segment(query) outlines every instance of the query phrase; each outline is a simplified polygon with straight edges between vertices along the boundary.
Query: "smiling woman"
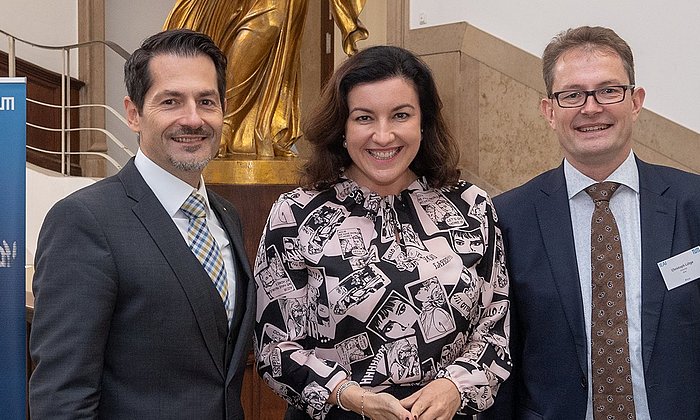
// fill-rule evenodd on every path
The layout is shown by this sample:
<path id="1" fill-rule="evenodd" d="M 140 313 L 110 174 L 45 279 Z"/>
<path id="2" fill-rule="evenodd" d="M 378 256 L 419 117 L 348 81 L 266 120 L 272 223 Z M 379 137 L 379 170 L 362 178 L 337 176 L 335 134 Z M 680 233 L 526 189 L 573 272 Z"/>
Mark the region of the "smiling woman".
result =
<path id="1" fill-rule="evenodd" d="M 508 349 L 508 283 L 499 231 L 489 197 L 483 190 L 459 179 L 458 149 L 441 116 L 441 103 L 429 68 L 411 52 L 397 47 L 377 46 L 360 52 L 342 64 L 326 85 L 317 108 L 305 127 L 306 138 L 315 148 L 303 172 L 303 187 L 282 195 L 272 208 L 258 251 L 255 267 L 258 304 L 256 334 L 258 369 L 265 381 L 289 403 L 286 419 L 415 418 L 463 419 L 490 406 L 499 385 L 508 377 L 510 368 Z M 288 301 L 307 308 L 305 323 L 301 332 L 288 308 Z M 471 247 L 462 245 L 467 237 L 484 245 Z"/>
<path id="2" fill-rule="evenodd" d="M 360 84 L 353 88 L 348 95 L 349 116 L 346 124 L 345 145 L 353 163 L 345 170 L 345 175 L 361 184 L 382 195 L 398 194 L 418 177 L 408 168 L 419 151 L 421 139 L 421 116 L 417 91 L 412 81 L 399 77 L 394 77 L 384 80 Z"/>

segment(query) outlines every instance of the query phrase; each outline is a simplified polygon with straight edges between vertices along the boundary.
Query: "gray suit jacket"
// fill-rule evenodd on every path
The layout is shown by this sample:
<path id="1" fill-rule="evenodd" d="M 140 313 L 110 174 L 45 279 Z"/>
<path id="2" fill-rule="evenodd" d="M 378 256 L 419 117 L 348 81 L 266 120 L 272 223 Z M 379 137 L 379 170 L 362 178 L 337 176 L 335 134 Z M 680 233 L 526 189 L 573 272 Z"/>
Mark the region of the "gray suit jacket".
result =
<path id="1" fill-rule="evenodd" d="M 511 283 L 511 353 L 514 365 L 511 377 L 500 389 L 494 406 L 484 414 L 483 419 L 585 419 L 587 404 L 587 342 L 580 286 L 563 165 L 537 177 L 522 186 L 494 198 L 503 234 Z M 700 279 L 671 290 L 667 289 L 656 263 L 700 245 L 700 176 L 637 160 L 640 183 L 640 205 L 642 268 L 642 355 L 647 399 L 652 420 L 700 419 Z"/>
<path id="2" fill-rule="evenodd" d="M 132 160 L 118 174 L 79 191 L 57 203 L 48 213 L 39 236 L 34 282 L 35 312 L 29 348 L 36 367 L 30 381 L 30 407 L 32 419 L 114 418 L 163 419 L 242 419 L 243 413 L 240 398 L 241 385 L 251 340 L 255 301 L 250 269 L 242 242 L 240 221 L 231 204 L 210 191 L 209 200 L 231 240 L 237 275 L 235 309 L 230 334 L 223 304 L 208 275 L 191 251 L 172 220 L 138 172 Z"/>

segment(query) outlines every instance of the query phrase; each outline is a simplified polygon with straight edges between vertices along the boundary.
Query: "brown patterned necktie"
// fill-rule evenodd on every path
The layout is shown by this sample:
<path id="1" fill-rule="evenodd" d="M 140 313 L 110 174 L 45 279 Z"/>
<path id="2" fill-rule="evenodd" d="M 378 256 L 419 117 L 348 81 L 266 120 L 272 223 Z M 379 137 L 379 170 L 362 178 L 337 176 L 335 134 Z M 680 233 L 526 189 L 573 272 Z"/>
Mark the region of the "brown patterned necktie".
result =
<path id="1" fill-rule="evenodd" d="M 595 203 L 591 225 L 592 298 L 591 335 L 592 388 L 593 394 L 593 415 L 595 420 L 603 419 L 608 420 L 635 419 L 635 414 L 630 365 L 628 332 L 625 293 L 623 256 L 619 232 L 615 219 L 609 205 L 609 200 L 620 184 L 612 182 L 603 182 L 588 187 L 586 191 Z"/>

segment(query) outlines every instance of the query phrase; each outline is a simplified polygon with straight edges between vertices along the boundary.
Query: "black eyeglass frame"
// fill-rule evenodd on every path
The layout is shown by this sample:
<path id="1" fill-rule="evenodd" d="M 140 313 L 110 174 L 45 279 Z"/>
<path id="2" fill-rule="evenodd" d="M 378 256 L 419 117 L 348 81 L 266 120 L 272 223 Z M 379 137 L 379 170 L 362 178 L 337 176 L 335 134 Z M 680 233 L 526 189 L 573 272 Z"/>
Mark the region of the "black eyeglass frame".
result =
<path id="1" fill-rule="evenodd" d="M 609 85 L 593 90 L 588 90 L 590 91 L 572 89 L 555 92 L 549 95 L 549 99 L 555 99 L 559 107 L 564 108 L 579 108 L 585 106 L 589 96 L 592 96 L 598 105 L 609 105 L 619 103 L 625 100 L 627 90 L 633 92 L 636 86 L 632 84 L 627 85 Z M 623 93 L 621 99 L 613 102 L 600 102 L 595 93 L 608 88 L 623 88 Z M 562 105 L 559 100 L 559 95 L 569 92 L 579 92 L 585 95 L 585 97 L 580 105 L 573 106 L 569 105 Z"/>

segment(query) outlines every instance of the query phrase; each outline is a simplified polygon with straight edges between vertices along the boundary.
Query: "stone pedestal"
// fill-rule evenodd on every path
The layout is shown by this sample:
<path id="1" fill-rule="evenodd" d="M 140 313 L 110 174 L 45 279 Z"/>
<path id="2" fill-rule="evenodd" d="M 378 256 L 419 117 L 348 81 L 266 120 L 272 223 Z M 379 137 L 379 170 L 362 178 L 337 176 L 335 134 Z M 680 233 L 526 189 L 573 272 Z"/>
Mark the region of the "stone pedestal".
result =
<path id="1" fill-rule="evenodd" d="M 298 171 L 304 162 L 298 158 L 251 159 L 246 157 L 234 157 L 232 158 L 218 158 L 211 161 L 204 170 L 204 179 L 207 184 L 248 185 L 298 185 Z"/>

